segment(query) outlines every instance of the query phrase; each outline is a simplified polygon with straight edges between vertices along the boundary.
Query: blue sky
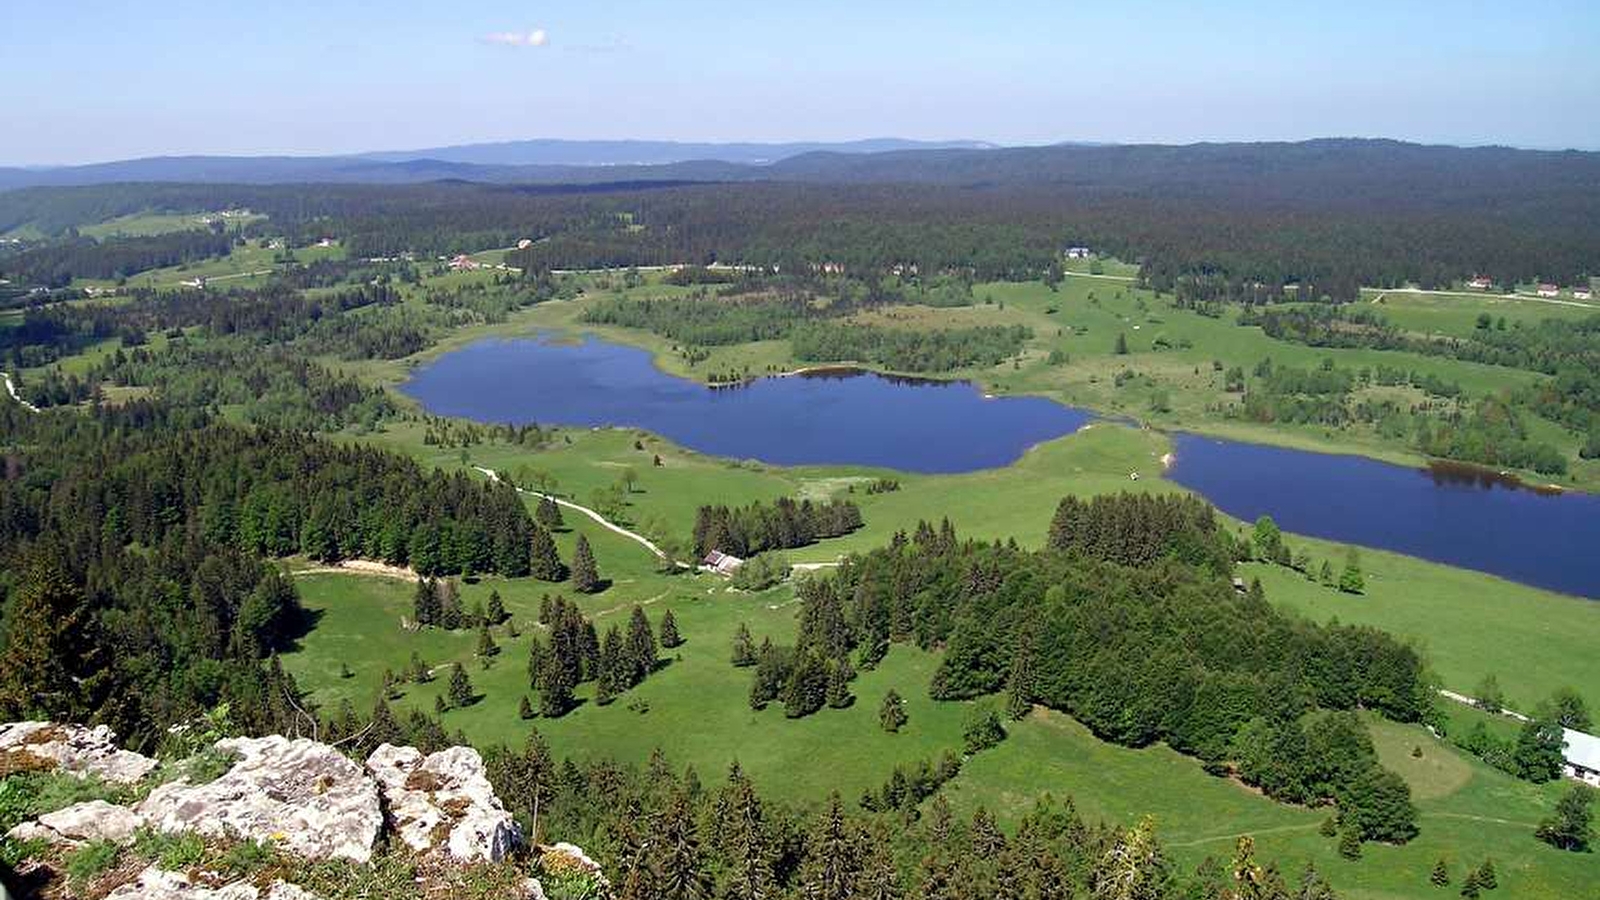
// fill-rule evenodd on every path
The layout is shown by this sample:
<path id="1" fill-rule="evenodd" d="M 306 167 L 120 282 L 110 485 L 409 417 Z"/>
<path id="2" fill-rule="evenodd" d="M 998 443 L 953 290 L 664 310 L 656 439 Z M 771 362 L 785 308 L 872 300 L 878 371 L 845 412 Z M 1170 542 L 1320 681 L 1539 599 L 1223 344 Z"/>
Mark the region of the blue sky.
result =
<path id="1" fill-rule="evenodd" d="M 0 96 L 6 97 L 0 164 L 70 163 L 175 153 L 327 153 L 540 137 L 711 140 L 833 140 L 877 136 L 984 139 L 1004 143 L 1293 139 L 1317 136 L 1383 136 L 1433 142 L 1600 149 L 1600 3 L 1547 0 L 1495 4 L 1458 2 L 1162 2 L 1131 0 L 958 3 L 877 0 L 784 2 L 656 2 L 569 0 L 531 3 L 184 0 L 3 0 Z"/>

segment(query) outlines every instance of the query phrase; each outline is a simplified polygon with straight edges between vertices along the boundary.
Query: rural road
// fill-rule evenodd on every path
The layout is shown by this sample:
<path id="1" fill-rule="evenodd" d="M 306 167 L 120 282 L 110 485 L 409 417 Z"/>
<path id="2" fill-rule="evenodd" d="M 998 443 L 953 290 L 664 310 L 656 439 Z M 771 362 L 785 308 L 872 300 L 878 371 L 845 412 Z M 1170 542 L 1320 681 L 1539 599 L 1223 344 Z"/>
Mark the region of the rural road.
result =
<path id="1" fill-rule="evenodd" d="M 1446 689 L 1441 688 L 1437 692 L 1448 699 L 1462 704 L 1476 707 L 1479 703 L 1475 698 Z M 1502 707 L 1500 714 L 1522 722 L 1529 722 L 1529 717 L 1521 713 Z"/>
<path id="2" fill-rule="evenodd" d="M 40 412 L 39 408 L 28 402 L 19 394 L 9 373 L 0 373 L 0 379 L 3 379 L 7 391 L 10 397 L 29 411 L 36 413 Z"/>
<path id="3" fill-rule="evenodd" d="M 646 537 L 622 527 L 606 519 L 595 510 L 567 500 L 547 494 L 516 487 L 517 492 L 551 500 L 561 506 L 581 512 L 605 528 L 639 543 L 660 559 L 666 559 L 667 555 L 656 545 Z M 499 474 L 493 470 L 479 466 L 472 467 L 494 481 L 501 481 Z"/>

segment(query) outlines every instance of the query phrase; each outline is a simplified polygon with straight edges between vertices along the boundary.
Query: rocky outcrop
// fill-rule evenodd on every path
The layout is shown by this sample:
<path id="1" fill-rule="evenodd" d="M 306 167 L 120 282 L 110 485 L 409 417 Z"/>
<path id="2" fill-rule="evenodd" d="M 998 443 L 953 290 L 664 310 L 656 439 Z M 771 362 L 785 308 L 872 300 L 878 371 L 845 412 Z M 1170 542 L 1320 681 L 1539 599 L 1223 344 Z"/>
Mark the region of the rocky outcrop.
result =
<path id="1" fill-rule="evenodd" d="M 107 895 L 107 900 L 318 900 L 313 895 L 294 885 L 280 880 L 274 882 L 264 891 L 252 883 L 242 882 L 212 886 L 187 874 L 162 870 L 152 865 L 141 871 L 135 879 L 118 887 Z"/>
<path id="2" fill-rule="evenodd" d="M 102 800 L 94 800 L 75 804 L 40 816 L 38 820 L 21 824 L 12 829 L 7 836 L 15 840 L 42 839 L 50 843 L 74 846 L 91 841 L 108 840 L 123 844 L 131 841 L 134 832 L 143 822 L 143 818 L 126 807 L 112 804 Z"/>
<path id="3" fill-rule="evenodd" d="M 377 788 L 356 764 L 331 747 L 311 740 L 273 737 L 226 739 L 217 743 L 215 749 L 241 757 L 224 775 L 209 783 L 197 786 L 182 780 L 156 788 L 135 810 L 155 828 L 170 832 L 195 831 L 213 837 L 233 836 L 273 843 L 296 854 L 315 859 L 336 857 L 364 863 L 370 859 L 383 820 Z"/>
<path id="4" fill-rule="evenodd" d="M 108 782 L 130 784 L 140 780 L 158 765 L 156 760 L 138 753 L 117 748 L 114 733 L 108 726 L 89 727 L 34 721 L 0 724 L 0 772 L 42 769 L 58 769 L 85 776 L 97 776 Z"/>
<path id="5" fill-rule="evenodd" d="M 498 861 L 524 843 L 519 826 L 500 802 L 486 776 L 482 758 L 474 748 L 456 746 L 425 756 L 414 748 L 382 744 L 365 764 L 382 788 L 390 823 L 407 846 L 420 853 L 443 851 L 459 861 Z"/>

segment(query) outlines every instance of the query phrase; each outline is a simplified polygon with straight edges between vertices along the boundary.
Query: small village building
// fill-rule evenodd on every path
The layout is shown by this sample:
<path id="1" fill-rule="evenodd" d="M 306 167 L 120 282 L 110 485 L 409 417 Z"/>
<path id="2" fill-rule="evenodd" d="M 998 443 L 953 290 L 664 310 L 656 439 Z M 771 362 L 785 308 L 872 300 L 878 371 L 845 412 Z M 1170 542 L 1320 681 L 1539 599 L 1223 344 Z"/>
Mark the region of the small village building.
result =
<path id="1" fill-rule="evenodd" d="M 743 559 L 713 549 L 705 557 L 702 562 L 704 568 L 717 574 L 731 577 L 734 573 L 743 563 Z"/>
<path id="2" fill-rule="evenodd" d="M 1086 247 L 1077 246 L 1066 248 L 1066 255 L 1068 259 L 1086 259 L 1091 258 L 1092 254 L 1091 250 Z"/>
<path id="3" fill-rule="evenodd" d="M 1488 276 L 1478 275 L 1468 282 L 1469 287 L 1475 289 L 1484 290 L 1489 289 L 1492 285 L 1492 281 Z"/>
<path id="4" fill-rule="evenodd" d="M 449 268 L 458 271 L 465 271 L 476 270 L 480 265 L 465 254 L 458 254 L 448 262 Z"/>
<path id="5" fill-rule="evenodd" d="M 531 239 L 521 239 L 516 243 L 517 250 L 525 249 L 531 246 L 533 242 Z"/>
<path id="6" fill-rule="evenodd" d="M 1569 729 L 1562 729 L 1565 745 L 1563 750 L 1564 762 L 1563 772 L 1568 777 L 1579 780 L 1596 787 L 1600 787 L 1600 737 Z"/>
<path id="7" fill-rule="evenodd" d="M 1559 296 L 1560 291 L 1558 285 L 1546 283 L 1542 283 L 1537 286 L 1536 294 L 1541 297 L 1552 298 Z"/>
<path id="8" fill-rule="evenodd" d="M 1592 289 L 1588 287 L 1580 287 L 1572 289 L 1572 295 L 1574 299 L 1583 300 L 1588 300 L 1592 299 Z"/>

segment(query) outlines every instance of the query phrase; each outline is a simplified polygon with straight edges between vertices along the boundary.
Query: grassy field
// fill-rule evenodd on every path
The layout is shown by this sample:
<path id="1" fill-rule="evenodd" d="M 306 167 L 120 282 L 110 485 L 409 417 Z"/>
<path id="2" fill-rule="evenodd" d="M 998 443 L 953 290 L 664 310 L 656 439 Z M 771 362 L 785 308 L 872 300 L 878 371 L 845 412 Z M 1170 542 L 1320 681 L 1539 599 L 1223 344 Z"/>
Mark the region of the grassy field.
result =
<path id="1" fill-rule="evenodd" d="M 146 236 L 208 227 L 210 219 L 218 217 L 221 213 L 183 213 L 156 211 L 147 211 L 119 217 L 79 228 L 80 234 L 94 238 Z M 231 230 L 266 217 L 260 214 L 243 212 L 222 217 Z"/>

